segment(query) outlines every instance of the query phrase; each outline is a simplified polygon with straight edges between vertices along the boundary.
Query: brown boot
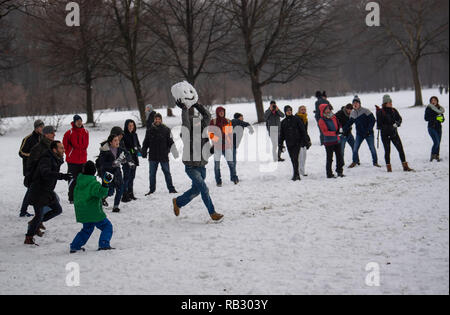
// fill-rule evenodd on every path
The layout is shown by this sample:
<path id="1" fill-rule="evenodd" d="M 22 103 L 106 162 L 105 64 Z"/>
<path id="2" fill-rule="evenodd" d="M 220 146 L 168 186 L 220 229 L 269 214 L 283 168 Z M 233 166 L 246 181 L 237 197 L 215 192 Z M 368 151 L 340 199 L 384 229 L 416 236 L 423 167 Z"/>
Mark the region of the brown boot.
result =
<path id="1" fill-rule="evenodd" d="M 29 236 L 26 236 L 24 243 L 24 244 L 29 245 L 33 245 L 38 246 L 40 245 L 37 245 L 34 241 L 33 237 Z"/>
<path id="2" fill-rule="evenodd" d="M 176 217 L 177 215 L 177 218 L 180 214 L 180 209 L 177 204 L 176 200 L 178 199 L 174 198 L 173 201 L 174 213 Z"/>
<path id="3" fill-rule="evenodd" d="M 210 215 L 212 220 L 217 222 L 218 221 L 222 220 L 224 216 L 222 214 L 216 213 L 214 213 Z"/>
<path id="4" fill-rule="evenodd" d="M 359 164 L 355 163 L 352 163 L 348 168 L 352 169 L 353 168 L 354 168 Z"/>
<path id="5" fill-rule="evenodd" d="M 43 232 L 39 229 L 37 229 L 36 234 L 37 236 L 42 238 L 45 233 L 46 232 Z"/>
<path id="6" fill-rule="evenodd" d="M 403 162 L 405 163 L 402 163 L 404 171 L 407 172 L 413 172 L 414 170 L 410 168 L 409 167 L 407 162 Z"/>
<path id="7" fill-rule="evenodd" d="M 392 173 L 392 168 L 391 164 L 387 164 L 387 171 L 388 173 Z"/>

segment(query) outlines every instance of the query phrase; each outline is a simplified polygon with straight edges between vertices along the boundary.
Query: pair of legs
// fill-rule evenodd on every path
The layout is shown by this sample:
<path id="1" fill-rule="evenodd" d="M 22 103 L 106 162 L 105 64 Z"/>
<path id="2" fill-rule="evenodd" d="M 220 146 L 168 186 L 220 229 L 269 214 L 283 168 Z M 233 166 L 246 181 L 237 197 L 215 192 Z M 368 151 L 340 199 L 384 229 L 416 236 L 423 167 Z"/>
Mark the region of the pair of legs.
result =
<path id="1" fill-rule="evenodd" d="M 300 149 L 300 145 L 296 145 L 290 146 L 288 145 L 287 147 L 288 151 L 292 164 L 294 177 L 296 177 L 300 176 L 299 169 L 299 161 Z"/>
<path id="2" fill-rule="evenodd" d="M 305 176 L 307 176 L 306 171 L 306 167 L 307 149 L 306 147 L 302 147 L 300 148 L 299 159 L 299 165 L 300 175 Z"/>
<path id="3" fill-rule="evenodd" d="M 352 150 L 352 153 L 354 150 L 355 142 L 355 138 L 354 137 L 351 133 L 347 136 L 343 136 L 341 140 L 341 149 L 344 162 L 345 164 L 345 148 L 347 143 L 349 144 Z"/>
<path id="4" fill-rule="evenodd" d="M 391 142 L 396 148 L 399 153 L 400 159 L 402 163 L 406 163 L 406 158 L 401 140 L 398 134 L 394 136 L 390 136 L 382 135 L 382 140 L 385 151 L 385 161 L 387 165 L 390 165 L 391 163 L 390 155 L 391 151 Z"/>
<path id="5" fill-rule="evenodd" d="M 120 204 L 122 196 L 123 196 L 124 183 L 120 175 L 118 178 L 116 174 L 118 173 L 118 172 L 115 172 L 114 176 L 114 182 L 109 188 L 108 197 L 112 197 L 115 193 L 114 202 L 114 207 L 112 208 L 118 208 Z M 120 173 L 120 169 L 119 169 L 119 174 Z"/>
<path id="6" fill-rule="evenodd" d="M 175 189 L 173 185 L 172 177 L 171 175 L 169 162 L 165 162 L 149 161 L 149 174 L 150 188 L 150 192 L 152 193 L 156 191 L 156 176 L 159 164 L 161 164 L 161 167 L 164 174 L 167 187 L 170 193 L 171 192 L 175 192 Z"/>
<path id="7" fill-rule="evenodd" d="M 215 157 L 214 155 L 215 163 L 215 168 L 214 166 L 216 183 L 218 184 L 222 184 L 222 180 L 220 166 L 220 162 L 222 155 L 224 156 L 227 162 L 230 172 L 230 179 L 233 183 L 234 182 L 239 180 L 237 175 L 236 173 L 235 154 L 233 149 L 227 149 L 229 150 L 225 150 L 220 153 L 220 150 L 219 152 L 215 151 Z"/>
<path id="8" fill-rule="evenodd" d="M 130 167 L 127 162 L 123 167 L 124 180 L 124 186 L 123 191 L 124 189 L 123 195 L 132 194 L 133 194 L 134 190 L 134 182 L 136 174 L 136 166 L 134 167 Z"/>
<path id="9" fill-rule="evenodd" d="M 55 193 L 55 201 L 51 204 L 43 207 L 37 206 L 39 207 L 34 207 L 35 212 L 35 216 L 31 221 L 28 226 L 28 230 L 26 236 L 33 237 L 36 235 L 38 230 L 41 225 L 41 223 L 46 222 L 61 214 L 62 212 L 62 208 L 59 202 L 59 197 L 58 199 Z"/>
<path id="10" fill-rule="evenodd" d="M 369 136 L 365 137 L 362 136 L 357 134 L 353 150 L 353 163 L 358 164 L 360 163 L 359 155 L 359 151 L 361 144 L 365 141 L 366 141 L 368 145 L 372 155 L 372 161 L 374 165 L 378 164 L 378 159 L 377 152 L 375 146 L 375 138 L 374 134 L 370 134 Z"/>
<path id="11" fill-rule="evenodd" d="M 28 188 L 25 195 L 24 196 L 21 207 L 20 212 L 20 216 L 22 217 L 27 216 L 31 216 L 27 211 L 29 206 L 30 200 L 29 201 L 30 196 L 30 192 L 29 188 Z"/>
<path id="12" fill-rule="evenodd" d="M 327 159 L 326 164 L 326 169 L 327 177 L 333 177 L 332 165 L 333 161 L 333 153 L 336 157 L 336 171 L 339 176 L 343 175 L 343 171 L 344 163 L 343 156 L 341 150 L 341 145 L 340 143 L 335 145 L 329 146 L 325 146 L 326 150 Z"/>
<path id="13" fill-rule="evenodd" d="M 93 223 L 84 223 L 82 229 L 76 236 L 70 245 L 70 249 L 74 251 L 79 251 L 87 243 L 95 228 L 98 228 L 101 232 L 98 245 L 100 249 L 105 249 L 110 248 L 110 241 L 112 237 L 113 233 L 113 227 L 110 221 L 106 217 L 104 220 L 99 222 Z"/>
<path id="14" fill-rule="evenodd" d="M 176 199 L 176 205 L 180 208 L 184 207 L 200 194 L 209 214 L 211 215 L 215 213 L 215 209 L 209 193 L 209 190 L 205 182 L 206 176 L 206 167 L 200 167 L 186 166 L 185 171 L 188 176 L 192 182 L 192 188 Z"/>
<path id="15" fill-rule="evenodd" d="M 69 190 L 68 194 L 69 202 L 73 202 L 74 200 L 74 191 L 76 183 L 77 177 L 77 176 L 82 172 L 83 164 L 74 164 L 68 163 L 68 173 L 70 173 L 73 175 L 73 179 L 69 182 Z"/>
<path id="16" fill-rule="evenodd" d="M 442 136 L 442 130 L 438 130 L 433 128 L 428 128 L 428 131 L 433 142 L 432 153 L 430 154 L 435 155 L 440 155 L 440 147 Z"/>

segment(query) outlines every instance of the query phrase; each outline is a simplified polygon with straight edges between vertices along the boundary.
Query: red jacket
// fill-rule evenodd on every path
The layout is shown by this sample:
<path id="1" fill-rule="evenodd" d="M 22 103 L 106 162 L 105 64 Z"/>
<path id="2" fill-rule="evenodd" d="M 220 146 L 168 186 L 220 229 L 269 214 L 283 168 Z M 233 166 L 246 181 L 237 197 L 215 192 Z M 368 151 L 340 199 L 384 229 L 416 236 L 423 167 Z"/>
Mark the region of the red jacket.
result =
<path id="1" fill-rule="evenodd" d="M 72 164 L 85 164 L 87 161 L 87 149 L 89 145 L 89 134 L 87 130 L 83 127 L 79 128 L 75 127 L 74 123 L 72 121 L 72 129 L 68 130 L 65 134 L 63 138 L 63 143 L 65 150 L 67 163 Z"/>

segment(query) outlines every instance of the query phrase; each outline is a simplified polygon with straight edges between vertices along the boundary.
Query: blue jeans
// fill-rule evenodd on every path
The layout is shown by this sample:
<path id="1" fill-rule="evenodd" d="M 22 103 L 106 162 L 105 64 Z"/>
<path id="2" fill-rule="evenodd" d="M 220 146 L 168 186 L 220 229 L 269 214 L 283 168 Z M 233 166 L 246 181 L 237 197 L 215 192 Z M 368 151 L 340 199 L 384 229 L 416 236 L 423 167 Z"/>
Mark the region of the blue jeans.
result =
<path id="1" fill-rule="evenodd" d="M 123 182 L 120 184 L 116 185 L 114 184 L 110 185 L 108 195 L 109 198 L 115 194 L 114 203 L 114 207 L 118 207 L 120 204 L 123 193 Z"/>
<path id="2" fill-rule="evenodd" d="M 131 168 L 128 164 L 128 163 L 123 166 L 124 184 L 123 193 L 133 193 L 134 185 L 134 181 L 136 174 L 136 167 Z"/>
<path id="3" fill-rule="evenodd" d="M 440 153 L 440 145 L 442 137 L 442 130 L 440 130 L 440 131 L 433 128 L 428 128 L 428 131 L 431 137 L 433 142 L 432 153 L 434 155 L 439 155 Z"/>
<path id="4" fill-rule="evenodd" d="M 205 182 L 206 176 L 206 167 L 196 167 L 186 166 L 185 171 L 188 176 L 192 181 L 192 188 L 176 199 L 176 204 L 181 208 L 185 206 L 191 202 L 195 198 L 200 194 L 204 203 L 207 208 L 210 215 L 215 213 L 215 209 L 209 194 L 209 190 Z"/>
<path id="5" fill-rule="evenodd" d="M 362 135 L 357 134 L 354 146 L 353 153 L 353 163 L 360 163 L 359 154 L 359 149 L 361 145 L 364 140 L 366 141 L 368 145 L 372 155 L 373 164 L 377 164 L 378 162 L 377 152 L 375 146 L 375 137 L 373 133 L 366 137 L 360 136 Z"/>
<path id="6" fill-rule="evenodd" d="M 96 226 L 101 232 L 99 242 L 99 249 L 110 248 L 110 241 L 112 237 L 113 233 L 113 227 L 110 221 L 106 217 L 104 220 L 99 222 L 93 223 L 84 223 L 82 229 L 76 236 L 70 245 L 71 250 L 80 250 L 82 246 L 86 244 L 93 232 Z"/>
<path id="7" fill-rule="evenodd" d="M 20 215 L 24 215 L 28 212 L 27 211 L 29 204 L 29 197 L 30 193 L 28 192 L 31 190 L 27 189 L 26 193 L 23 199 L 23 201 L 21 206 Z"/>
<path id="8" fill-rule="evenodd" d="M 353 135 L 353 134 L 350 133 L 348 136 L 342 136 L 341 141 L 341 146 L 342 156 L 344 160 L 345 154 L 345 147 L 347 143 L 349 144 L 353 152 L 355 144 L 355 139 Z"/>
<path id="9" fill-rule="evenodd" d="M 222 183 L 221 173 L 220 166 L 220 161 L 222 154 L 225 158 L 226 160 L 230 170 L 230 180 L 233 181 L 238 180 L 238 178 L 236 172 L 236 165 L 234 161 L 235 159 L 234 150 L 230 149 L 228 150 L 222 151 L 221 155 L 215 154 L 215 175 L 216 183 L 218 184 Z"/>
<path id="10" fill-rule="evenodd" d="M 156 176 L 159 164 L 161 164 L 161 167 L 164 174 L 167 187 L 167 189 L 171 192 L 175 190 L 172 179 L 169 162 L 163 162 L 149 161 L 149 172 L 150 188 L 150 192 L 154 192 L 156 189 Z"/>

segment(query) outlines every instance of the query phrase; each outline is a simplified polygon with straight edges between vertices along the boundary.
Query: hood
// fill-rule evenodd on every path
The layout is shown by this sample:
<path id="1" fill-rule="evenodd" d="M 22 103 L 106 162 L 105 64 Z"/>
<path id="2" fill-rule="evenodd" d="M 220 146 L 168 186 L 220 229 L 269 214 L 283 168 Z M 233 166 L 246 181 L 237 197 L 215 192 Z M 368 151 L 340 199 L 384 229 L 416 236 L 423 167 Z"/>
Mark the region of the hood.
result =
<path id="1" fill-rule="evenodd" d="M 319 107 L 320 113 L 320 117 L 324 118 L 324 115 L 323 115 L 326 108 L 330 106 L 329 104 L 324 104 L 326 103 L 322 104 Z"/>
<path id="2" fill-rule="evenodd" d="M 105 152 L 110 150 L 110 147 L 108 142 L 106 140 L 104 143 L 103 141 L 100 145 L 100 151 L 101 151 Z"/>
<path id="3" fill-rule="evenodd" d="M 130 122 L 134 124 L 134 129 L 132 133 L 136 133 L 136 129 L 137 127 L 135 121 L 131 119 L 129 119 L 125 121 L 124 127 L 123 131 L 124 129 L 124 134 L 130 134 L 129 130 L 128 129 L 128 125 Z"/>
<path id="4" fill-rule="evenodd" d="M 226 117 L 226 109 L 224 107 L 220 106 L 216 109 L 216 117 L 219 118 L 219 112 L 223 110 L 225 114 L 224 117 Z"/>
<path id="5" fill-rule="evenodd" d="M 80 173 L 77 178 L 77 183 L 80 183 L 79 187 L 76 189 L 80 189 L 84 190 L 88 185 L 89 184 L 95 181 L 96 181 L 96 179 L 95 175 L 88 175 Z M 86 189 L 89 190 L 90 188 Z"/>

